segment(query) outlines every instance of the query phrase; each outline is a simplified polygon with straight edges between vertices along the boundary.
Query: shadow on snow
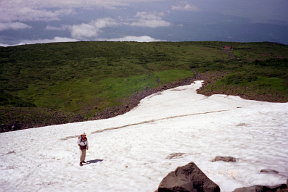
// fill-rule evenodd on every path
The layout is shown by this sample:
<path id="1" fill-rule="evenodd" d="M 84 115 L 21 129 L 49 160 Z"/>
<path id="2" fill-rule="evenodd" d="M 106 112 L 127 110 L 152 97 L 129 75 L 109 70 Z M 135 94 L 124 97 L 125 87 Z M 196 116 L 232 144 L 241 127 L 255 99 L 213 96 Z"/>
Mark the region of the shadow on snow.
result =
<path id="1" fill-rule="evenodd" d="M 102 159 L 97 159 L 93 160 L 89 160 L 85 162 L 87 163 L 83 165 L 86 165 L 96 163 L 101 162 L 104 160 Z"/>

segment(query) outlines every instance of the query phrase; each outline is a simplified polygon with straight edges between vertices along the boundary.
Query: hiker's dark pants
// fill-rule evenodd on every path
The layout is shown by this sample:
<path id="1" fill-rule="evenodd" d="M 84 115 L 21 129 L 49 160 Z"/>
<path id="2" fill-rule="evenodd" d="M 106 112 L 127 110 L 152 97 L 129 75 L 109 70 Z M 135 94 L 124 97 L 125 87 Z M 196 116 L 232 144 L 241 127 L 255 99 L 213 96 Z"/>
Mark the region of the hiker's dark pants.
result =
<path id="1" fill-rule="evenodd" d="M 86 155 L 86 149 L 79 149 L 81 150 L 80 161 L 81 162 L 85 161 Z"/>

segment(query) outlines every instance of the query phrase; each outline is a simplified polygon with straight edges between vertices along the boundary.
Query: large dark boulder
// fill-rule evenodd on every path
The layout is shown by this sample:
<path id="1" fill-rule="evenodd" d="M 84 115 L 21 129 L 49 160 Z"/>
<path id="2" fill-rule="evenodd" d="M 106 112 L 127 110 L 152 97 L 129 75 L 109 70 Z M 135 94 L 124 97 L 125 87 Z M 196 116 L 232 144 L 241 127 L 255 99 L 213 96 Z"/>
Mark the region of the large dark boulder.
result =
<path id="1" fill-rule="evenodd" d="M 158 192 L 220 192 L 220 189 L 218 185 L 217 185 L 212 181 L 199 169 L 195 163 L 192 162 L 182 167 L 178 167 L 175 171 L 169 173 L 161 182 L 158 188 Z"/>

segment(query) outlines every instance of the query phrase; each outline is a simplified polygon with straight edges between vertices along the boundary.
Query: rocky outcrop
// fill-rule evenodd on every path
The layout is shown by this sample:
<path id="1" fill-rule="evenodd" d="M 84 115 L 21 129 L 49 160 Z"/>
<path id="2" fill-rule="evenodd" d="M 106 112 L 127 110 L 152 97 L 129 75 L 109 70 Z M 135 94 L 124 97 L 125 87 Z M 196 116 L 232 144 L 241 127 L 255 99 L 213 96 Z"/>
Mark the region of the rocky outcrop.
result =
<path id="1" fill-rule="evenodd" d="M 233 191 L 234 192 L 288 192 L 287 184 L 281 184 L 283 185 L 269 186 L 263 186 L 257 185 L 249 187 L 238 188 Z"/>
<path id="2" fill-rule="evenodd" d="M 264 169 L 260 170 L 260 173 L 273 174 L 279 174 L 279 172 L 275 170 L 269 169 Z"/>
<path id="3" fill-rule="evenodd" d="M 220 192 L 219 186 L 212 181 L 199 169 L 195 163 L 192 162 L 184 166 L 179 167 L 174 171 L 169 173 L 161 182 L 158 188 L 155 192 Z M 273 186 L 265 186 L 257 185 L 248 187 L 238 188 L 232 192 L 288 192 L 288 178 L 287 183 Z M 278 172 L 274 170 L 268 169 L 264 169 L 260 172 L 267 173 L 278 174 Z M 230 162 L 234 162 L 237 160 L 233 157 L 228 157 L 224 157 L 224 161 Z M 223 157 L 217 156 L 215 159 L 216 162 L 218 160 L 223 161 Z M 177 154 L 179 153 L 174 153 Z"/>
<path id="4" fill-rule="evenodd" d="M 165 158 L 167 159 L 174 159 L 183 157 L 185 154 L 186 153 L 172 153 Z"/>
<path id="5" fill-rule="evenodd" d="M 220 192 L 220 190 L 219 186 L 212 181 L 199 169 L 195 163 L 192 162 L 182 167 L 178 167 L 175 171 L 169 173 L 161 182 L 158 188 L 157 192 Z"/>
<path id="6" fill-rule="evenodd" d="M 232 162 L 236 162 L 236 158 L 229 156 L 217 156 L 211 161 L 213 162 L 217 161 Z"/>

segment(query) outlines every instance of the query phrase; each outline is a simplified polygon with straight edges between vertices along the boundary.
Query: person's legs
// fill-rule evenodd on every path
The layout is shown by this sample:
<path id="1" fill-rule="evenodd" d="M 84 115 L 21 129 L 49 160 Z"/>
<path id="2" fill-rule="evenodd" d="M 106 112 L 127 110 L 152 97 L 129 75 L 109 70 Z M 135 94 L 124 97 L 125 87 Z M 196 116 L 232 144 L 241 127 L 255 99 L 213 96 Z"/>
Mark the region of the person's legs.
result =
<path id="1" fill-rule="evenodd" d="M 85 164 L 86 154 L 86 149 L 84 149 L 83 152 L 83 157 L 82 162 L 84 162 Z"/>
<path id="2" fill-rule="evenodd" d="M 80 162 L 80 166 L 84 165 L 81 163 L 85 162 L 86 154 L 86 149 L 82 149 L 84 150 L 81 150 Z"/>

